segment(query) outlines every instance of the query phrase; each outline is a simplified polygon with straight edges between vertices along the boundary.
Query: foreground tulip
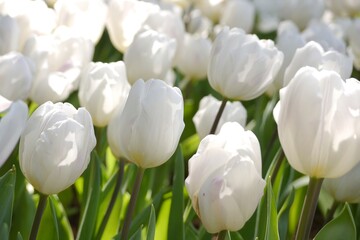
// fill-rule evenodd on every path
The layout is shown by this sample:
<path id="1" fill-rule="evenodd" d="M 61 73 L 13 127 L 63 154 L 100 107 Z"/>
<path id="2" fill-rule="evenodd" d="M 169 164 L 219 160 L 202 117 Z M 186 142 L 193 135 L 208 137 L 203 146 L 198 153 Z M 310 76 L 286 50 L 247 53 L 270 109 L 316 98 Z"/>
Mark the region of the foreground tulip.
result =
<path id="1" fill-rule="evenodd" d="M 237 123 L 225 123 L 221 129 L 219 135 L 210 135 L 204 138 L 200 144 L 197 152 L 189 161 L 189 175 L 185 181 L 186 187 L 192 202 L 193 207 L 195 211 L 200 218 L 204 226 L 209 233 L 216 233 L 224 230 L 237 231 L 242 228 L 245 223 L 253 214 L 263 194 L 265 183 L 261 176 L 261 156 L 259 143 L 255 135 L 250 131 L 246 131 Z"/>
<path id="2" fill-rule="evenodd" d="M 0 121 L 0 168 L 4 164 L 15 147 L 25 126 L 28 115 L 28 107 L 24 102 L 20 101 L 12 102 L 0 95 L 0 113 L 3 114 L 6 112 L 6 115 L 3 116 Z"/>
<path id="3" fill-rule="evenodd" d="M 213 122 L 221 104 L 221 102 L 212 96 L 209 95 L 201 99 L 199 109 L 195 115 L 194 114 L 193 120 L 197 132 L 201 140 L 208 135 L 211 129 Z M 246 123 L 247 112 L 243 105 L 239 102 L 227 102 L 218 124 L 216 133 L 218 133 L 223 125 L 227 122 L 237 122 L 244 127 Z"/>
<path id="4" fill-rule="evenodd" d="M 337 72 L 324 70 L 320 71 L 310 67 L 306 67 L 299 70 L 288 86 L 280 90 L 280 100 L 274 111 L 274 116 L 278 126 L 279 138 L 283 149 L 291 166 L 298 171 L 311 177 L 320 178 L 330 178 L 339 177 L 345 174 L 355 166 L 359 160 L 360 152 L 360 113 L 360 103 L 359 99 L 360 93 L 360 83 L 355 79 L 349 79 L 344 82 Z"/>
<path id="5" fill-rule="evenodd" d="M 115 156 L 120 157 L 122 156 L 142 168 L 149 168 L 159 166 L 168 160 L 174 152 L 177 146 L 184 127 L 183 116 L 184 111 L 182 94 L 178 88 L 171 87 L 161 80 L 155 79 L 151 79 L 145 82 L 140 79 L 132 86 L 123 111 L 119 111 L 110 122 L 108 128 L 108 141 L 111 149 Z"/>
<path id="6" fill-rule="evenodd" d="M 20 140 L 19 155 L 19 161 L 20 167 L 24 175 L 37 191 L 47 195 L 59 193 L 74 183 L 77 178 L 82 174 L 87 167 L 90 159 L 90 153 L 96 144 L 96 140 L 90 115 L 83 107 L 76 110 L 70 103 L 60 103 L 54 104 L 50 102 L 46 102 L 34 111 L 32 115 L 29 119 Z"/>
<path id="7" fill-rule="evenodd" d="M 273 41 L 269 40 L 259 40 L 257 36 L 245 34 L 241 29 L 234 28 L 230 30 L 226 29 L 219 33 L 214 42 L 212 47 L 208 69 L 208 79 L 211 87 L 227 98 L 238 100 L 251 100 L 261 95 L 273 81 L 279 70 L 283 61 L 283 55 L 274 45 Z"/>
<path id="8" fill-rule="evenodd" d="M 123 108 L 130 89 L 130 85 L 127 80 L 124 62 L 120 61 L 119 62 L 109 63 L 110 64 L 100 62 L 92 63 L 84 73 L 79 88 L 79 98 L 81 106 L 85 107 L 90 112 L 95 126 L 102 127 L 106 126 L 110 120 L 116 108 Z"/>
<path id="9" fill-rule="evenodd" d="M 360 189 L 359 185 L 360 179 L 360 162 L 354 168 L 344 175 L 338 178 L 326 179 L 324 180 L 323 187 L 336 201 L 340 202 L 359 203 L 360 201 Z"/>

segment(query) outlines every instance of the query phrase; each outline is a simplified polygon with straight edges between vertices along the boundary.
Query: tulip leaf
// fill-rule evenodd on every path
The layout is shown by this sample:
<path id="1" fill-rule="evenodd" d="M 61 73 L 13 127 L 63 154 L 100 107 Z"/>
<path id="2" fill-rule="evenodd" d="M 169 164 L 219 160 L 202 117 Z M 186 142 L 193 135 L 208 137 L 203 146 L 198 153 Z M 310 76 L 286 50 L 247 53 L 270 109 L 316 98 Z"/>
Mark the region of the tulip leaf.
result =
<path id="1" fill-rule="evenodd" d="M 0 205 L 2 209 L 0 212 L 1 233 L 3 234 L 3 231 L 7 231 L 7 235 L 9 235 L 9 233 L 11 226 L 13 210 L 14 198 L 15 187 L 16 175 L 16 171 L 14 166 L 12 169 L 11 169 L 4 175 L 0 178 L 0 187 L 1 191 L 0 198 Z"/>
<path id="2" fill-rule="evenodd" d="M 271 180 L 270 176 L 267 180 L 267 184 L 264 195 L 262 199 L 258 208 L 257 215 L 257 221 L 255 234 L 255 238 L 258 237 L 259 239 L 272 240 L 279 240 L 278 224 L 278 220 L 275 197 L 274 197 L 271 184 Z"/>
<path id="3" fill-rule="evenodd" d="M 153 205 L 151 205 L 151 208 L 149 220 L 147 234 L 147 240 L 153 240 L 155 235 L 155 231 L 156 217 L 155 210 Z"/>
<path id="4" fill-rule="evenodd" d="M 341 240 L 345 239 L 350 240 L 355 240 L 356 238 L 356 229 L 354 219 L 351 212 L 349 205 L 346 203 L 343 209 L 339 215 L 334 219 L 325 225 L 318 233 L 314 239 L 315 240 L 326 240 L 330 239 L 335 240 Z"/>
<path id="5" fill-rule="evenodd" d="M 294 201 L 295 193 L 294 189 L 293 189 L 286 199 L 284 203 L 280 209 L 278 214 L 278 218 L 279 230 L 280 239 L 286 239 L 286 238 L 288 231 L 289 219 L 290 209 L 293 202 Z"/>
<path id="6" fill-rule="evenodd" d="M 130 240 L 141 240 L 142 238 L 141 239 L 141 234 L 142 228 L 140 227 L 130 238 Z"/>
<path id="7" fill-rule="evenodd" d="M 95 153 L 93 151 L 92 158 L 90 164 L 91 171 L 90 174 L 90 182 L 93 184 L 89 184 L 88 197 L 83 199 L 87 199 L 85 210 L 82 216 L 78 234 L 76 239 L 78 240 L 85 239 L 83 240 L 91 239 L 93 235 L 95 229 L 98 211 L 100 195 L 101 174 L 100 161 Z"/>
<path id="8" fill-rule="evenodd" d="M 23 240 L 23 238 L 20 232 L 18 232 L 17 236 L 17 240 Z"/>
<path id="9" fill-rule="evenodd" d="M 180 240 L 184 239 L 183 217 L 184 205 L 183 187 L 184 189 L 184 160 L 182 154 L 181 148 L 179 146 L 175 154 L 175 170 L 173 186 L 172 191 L 172 199 L 171 203 L 169 220 L 168 231 L 168 235 L 167 239 Z"/>
<path id="10" fill-rule="evenodd" d="M 59 239 L 63 240 L 73 239 L 73 233 L 64 208 L 62 204 L 57 195 L 53 195 L 48 198 L 49 203 L 47 205 L 43 214 L 39 230 L 38 235 L 37 234 L 38 239 Z"/>
<path id="11" fill-rule="evenodd" d="M 9 228 L 7 224 L 8 223 L 3 223 L 0 227 L 0 239 L 7 240 L 9 239 Z"/>

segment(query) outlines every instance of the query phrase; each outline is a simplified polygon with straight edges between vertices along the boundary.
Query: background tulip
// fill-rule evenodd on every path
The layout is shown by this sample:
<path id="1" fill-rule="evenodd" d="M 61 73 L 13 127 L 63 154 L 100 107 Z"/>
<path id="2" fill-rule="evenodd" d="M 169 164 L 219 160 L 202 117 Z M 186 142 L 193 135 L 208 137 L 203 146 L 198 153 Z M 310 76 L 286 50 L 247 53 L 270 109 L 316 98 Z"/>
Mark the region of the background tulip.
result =
<path id="1" fill-rule="evenodd" d="M 176 40 L 158 32 L 153 30 L 147 30 L 136 35 L 134 40 L 127 50 L 124 56 L 124 60 L 126 67 L 128 80 L 132 85 L 139 79 L 143 79 L 147 80 L 153 78 L 157 78 L 164 79 L 166 75 L 171 68 L 176 49 Z"/>
<path id="2" fill-rule="evenodd" d="M 285 154 L 291 166 L 298 171 L 311 177 L 318 178 L 329 178 L 340 177 L 353 168 L 359 160 L 360 150 L 359 146 L 360 142 L 360 119 L 359 110 L 360 83 L 354 79 L 343 81 L 336 72 L 324 70 L 320 71 L 310 67 L 306 67 L 299 70 L 288 86 L 280 90 L 280 100 L 274 110 L 274 116 L 278 126 L 278 132 L 280 141 Z"/>
<path id="3" fill-rule="evenodd" d="M 182 95 L 179 89 L 167 85 L 164 81 L 156 79 L 151 79 L 145 82 L 140 79 L 133 85 L 131 89 L 123 111 L 119 111 L 110 122 L 108 128 L 108 141 L 112 151 L 117 157 L 122 156 L 142 168 L 147 168 L 159 166 L 170 158 L 176 149 L 182 132 L 184 128 L 183 115 L 184 108 Z"/>
<path id="4" fill-rule="evenodd" d="M 339 178 L 325 179 L 323 184 L 323 188 L 337 201 L 341 202 L 358 203 L 360 202 L 360 189 L 359 185 L 360 179 L 360 163 L 359 163 L 354 167 L 347 173 Z"/>
<path id="5" fill-rule="evenodd" d="M 29 119 L 20 140 L 19 155 L 19 159 L 20 167 L 24 175 L 31 184 L 40 192 L 47 195 L 60 192 L 74 183 L 87 167 L 90 160 L 90 153 L 96 144 L 96 140 L 90 115 L 83 107 L 76 110 L 70 103 L 56 103 L 46 102 L 35 110 Z"/>
<path id="6" fill-rule="evenodd" d="M 211 87 L 220 93 L 226 98 L 238 100 L 251 100 L 261 95 L 273 81 L 280 68 L 283 61 L 283 54 L 275 48 L 273 41 L 269 40 L 259 40 L 256 35 L 247 35 L 240 29 L 234 28 L 230 30 L 225 29 L 217 35 L 212 47 L 208 69 L 208 79 Z"/>
<path id="7" fill-rule="evenodd" d="M 255 20 L 255 7 L 253 2 L 248 0 L 228 0 L 230 1 L 226 1 L 225 6 L 220 18 L 220 24 L 225 26 L 229 26 L 230 28 L 237 27 L 242 29 L 247 33 L 253 32 L 252 31 Z"/>
<path id="8" fill-rule="evenodd" d="M 26 104 L 22 101 L 18 101 L 12 102 L 0 95 L 0 113 L 5 115 L 1 118 L 0 123 L 0 168 L 4 164 L 15 147 L 25 126 L 28 115 L 28 108 Z"/>
<path id="9" fill-rule="evenodd" d="M 79 89 L 79 99 L 81 106 L 85 107 L 90 112 L 95 126 L 102 127 L 106 126 L 110 120 L 116 108 L 122 109 L 124 105 L 130 89 L 130 85 L 127 80 L 126 75 L 126 71 L 124 63 L 121 61 L 111 63 L 103 63 L 99 62 L 91 64 L 87 70 L 83 74 Z"/>
<path id="10" fill-rule="evenodd" d="M 225 123 L 221 129 L 219 135 L 210 135 L 204 138 L 200 144 L 197 152 L 189 161 L 189 175 L 185 181 L 186 187 L 192 202 L 193 208 L 200 218 L 204 226 L 209 233 L 216 233 L 223 230 L 238 231 L 253 214 L 263 194 L 265 183 L 261 176 L 261 156 L 259 143 L 255 135 L 250 131 L 246 131 L 237 123 Z"/>
<path id="11" fill-rule="evenodd" d="M 193 117 L 193 121 L 200 139 L 202 139 L 209 134 L 215 118 L 221 104 L 221 102 L 211 95 L 209 95 L 201 99 L 199 109 Z M 227 122 L 237 122 L 244 127 L 246 123 L 247 112 L 243 105 L 239 102 L 227 102 L 224 110 L 222 114 L 215 133 L 218 133 L 223 125 Z"/>
<path id="12" fill-rule="evenodd" d="M 0 55 L 2 55 L 12 51 L 15 51 L 19 49 L 19 44 L 20 30 L 18 25 L 15 19 L 5 15 L 5 16 L 0 15 L 0 36 L 2 36 L 0 40 Z"/>

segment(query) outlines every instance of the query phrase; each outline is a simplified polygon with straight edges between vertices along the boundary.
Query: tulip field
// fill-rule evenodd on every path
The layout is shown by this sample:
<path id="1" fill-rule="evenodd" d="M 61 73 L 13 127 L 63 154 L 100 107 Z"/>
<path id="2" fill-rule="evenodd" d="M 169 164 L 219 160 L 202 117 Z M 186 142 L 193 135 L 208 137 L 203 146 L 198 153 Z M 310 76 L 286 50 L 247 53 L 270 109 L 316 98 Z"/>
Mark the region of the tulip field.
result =
<path id="1" fill-rule="evenodd" d="M 0 0 L 0 240 L 103 240 L 250 240 L 360 240 L 360 0 L 28 0 Z"/>

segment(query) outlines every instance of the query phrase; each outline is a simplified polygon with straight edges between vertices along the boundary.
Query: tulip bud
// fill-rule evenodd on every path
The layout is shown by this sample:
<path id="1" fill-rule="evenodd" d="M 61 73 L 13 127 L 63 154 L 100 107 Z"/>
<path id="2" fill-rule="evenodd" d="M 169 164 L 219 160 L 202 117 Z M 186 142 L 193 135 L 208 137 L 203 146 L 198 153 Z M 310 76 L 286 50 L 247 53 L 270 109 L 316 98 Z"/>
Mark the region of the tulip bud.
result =
<path id="1" fill-rule="evenodd" d="M 246 0 L 229 0 L 231 1 L 227 1 L 223 12 L 220 19 L 220 24 L 223 25 L 231 27 L 229 28 L 237 27 L 242 29 L 247 33 L 253 32 L 252 31 L 255 20 L 255 7 L 252 1 Z"/>
<path id="2" fill-rule="evenodd" d="M 116 157 L 124 157 L 142 168 L 149 168 L 159 166 L 168 160 L 172 155 L 176 149 L 182 132 L 184 128 L 183 115 L 184 108 L 182 94 L 178 88 L 167 85 L 164 81 L 156 79 L 151 79 L 145 82 L 140 78 L 132 87 L 123 111 L 119 111 L 110 122 L 107 130 L 109 146 Z"/>
<path id="3" fill-rule="evenodd" d="M 40 192 L 47 195 L 59 193 L 74 183 L 77 178 L 82 174 L 87 167 L 90 159 L 90 153 L 96 144 L 96 140 L 90 115 L 83 107 L 76 110 L 70 103 L 56 103 L 46 102 L 37 108 L 29 119 L 20 140 L 19 155 L 19 161 L 20 167 L 24 175 L 31 184 Z"/>
<path id="4" fill-rule="evenodd" d="M 211 87 L 227 98 L 239 100 L 251 100 L 261 95 L 273 81 L 279 70 L 283 61 L 283 55 L 274 45 L 273 40 L 259 40 L 257 36 L 245 34 L 241 29 L 235 28 L 230 30 L 226 29 L 219 33 L 214 42 L 212 47 L 208 69 L 208 79 Z"/>
<path id="5" fill-rule="evenodd" d="M 20 101 L 12 102 L 5 98 L 0 95 L 0 113 L 3 115 L 5 111 L 7 113 L 0 120 L 0 168 L 4 164 L 15 147 L 25 126 L 28 115 L 28 107 L 24 102 Z"/>
<path id="6" fill-rule="evenodd" d="M 193 120 L 197 132 L 201 140 L 208 135 L 210 131 L 217 113 L 220 107 L 221 102 L 212 96 L 209 95 L 201 99 L 199 109 L 195 115 L 194 114 Z M 223 125 L 227 122 L 237 122 L 244 127 L 246 123 L 247 114 L 246 110 L 240 102 L 227 102 L 224 110 L 222 114 L 215 133 L 218 133 Z"/>
<path id="7" fill-rule="evenodd" d="M 32 61 L 20 53 L 15 52 L 11 52 L 5 55 L 0 56 L 0 94 L 6 98 L 10 100 L 18 100 L 20 99 L 25 100 L 29 95 L 34 74 L 34 67 Z"/>
<path id="8" fill-rule="evenodd" d="M 359 185 L 360 179 L 360 163 L 359 163 L 354 167 L 347 173 L 339 178 L 325 179 L 323 183 L 323 187 L 336 201 L 340 202 L 359 203 L 360 201 L 360 189 Z"/>
<path id="9" fill-rule="evenodd" d="M 360 150 L 359 146 L 360 144 L 360 83 L 355 79 L 349 79 L 345 81 L 336 72 L 324 70 L 320 71 L 314 68 L 308 67 L 304 67 L 298 71 L 296 75 L 286 87 L 280 90 L 280 100 L 274 110 L 274 117 L 278 127 L 278 131 L 280 142 L 290 164 L 297 171 L 315 178 L 333 178 L 342 176 L 351 169 L 359 162 Z"/>
<path id="10" fill-rule="evenodd" d="M 295 75 L 299 69 L 303 67 L 308 66 L 316 68 L 319 70 L 323 69 L 336 71 L 344 80 L 350 77 L 352 70 L 352 59 L 343 54 L 333 50 L 328 51 L 324 51 L 320 44 L 312 41 L 307 43 L 304 47 L 297 49 L 289 65 L 285 71 L 284 78 L 284 86 L 286 86 Z"/>
<path id="11" fill-rule="evenodd" d="M 123 108 L 130 89 L 130 85 L 127 80 L 124 62 L 120 61 L 119 62 L 109 63 L 110 64 L 100 62 L 92 63 L 83 76 L 79 89 L 79 97 L 80 105 L 86 108 L 91 114 L 94 125 L 99 127 L 103 127 L 107 125 L 116 108 Z"/>
<path id="12" fill-rule="evenodd" d="M 159 6 L 154 4 L 141 1 L 133 0 L 111 0 L 108 5 L 108 16 L 106 25 L 109 35 L 111 41 L 115 48 L 120 51 L 125 52 L 128 47 L 129 47 L 138 31 L 140 30 L 150 13 L 160 11 Z"/>
<path id="13" fill-rule="evenodd" d="M 181 50 L 177 56 L 176 61 L 176 65 L 180 72 L 184 74 L 188 78 L 191 80 L 196 80 L 205 79 L 207 72 L 207 68 L 209 60 L 212 43 L 208 38 L 194 35 L 186 34 Z"/>
<path id="14" fill-rule="evenodd" d="M 127 50 L 124 56 L 124 60 L 126 67 L 128 81 L 132 84 L 139 79 L 143 79 L 147 80 L 153 78 L 164 79 L 166 75 L 171 68 L 176 49 L 176 40 L 154 30 L 147 30 L 136 35 L 134 40 Z"/>
<path id="15" fill-rule="evenodd" d="M 208 135 L 201 141 L 197 152 L 189 161 L 189 176 L 185 179 L 185 184 L 194 209 L 197 214 L 200 218 L 204 226 L 209 233 L 216 233 L 223 230 L 238 231 L 253 214 L 263 194 L 265 183 L 261 176 L 261 156 L 259 143 L 255 135 L 250 131 L 246 131 L 237 123 L 225 123 L 221 129 L 219 135 Z"/>

